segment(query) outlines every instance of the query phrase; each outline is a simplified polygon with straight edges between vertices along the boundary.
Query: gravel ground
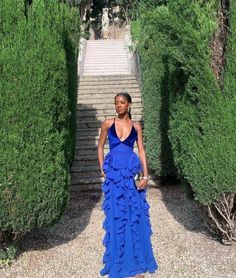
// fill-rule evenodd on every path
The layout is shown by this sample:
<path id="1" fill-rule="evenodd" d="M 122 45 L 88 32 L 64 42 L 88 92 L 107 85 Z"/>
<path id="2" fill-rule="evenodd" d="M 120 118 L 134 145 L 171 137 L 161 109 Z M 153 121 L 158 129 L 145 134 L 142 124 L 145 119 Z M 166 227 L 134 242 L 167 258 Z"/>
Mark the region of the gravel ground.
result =
<path id="1" fill-rule="evenodd" d="M 225 246 L 208 236 L 199 211 L 193 200 L 187 199 L 179 186 L 170 185 L 148 188 L 147 199 L 150 205 L 150 212 L 153 234 L 151 238 L 155 257 L 159 265 L 159 269 L 154 275 L 146 274 L 145 277 L 164 277 L 187 277 L 208 278 L 215 277 L 230 278 L 236 277 L 236 246 Z M 93 278 L 100 277 L 99 272 L 102 267 L 102 257 L 104 250 L 102 243 L 104 232 L 102 225 L 104 216 L 101 206 L 103 198 L 101 191 L 88 191 L 73 194 L 66 212 L 59 223 L 50 229 L 28 235 L 21 243 L 22 253 L 10 267 L 0 269 L 0 277 L 25 278 L 32 277 L 37 278 L 42 277 L 46 278 L 57 277 L 84 277 Z"/>

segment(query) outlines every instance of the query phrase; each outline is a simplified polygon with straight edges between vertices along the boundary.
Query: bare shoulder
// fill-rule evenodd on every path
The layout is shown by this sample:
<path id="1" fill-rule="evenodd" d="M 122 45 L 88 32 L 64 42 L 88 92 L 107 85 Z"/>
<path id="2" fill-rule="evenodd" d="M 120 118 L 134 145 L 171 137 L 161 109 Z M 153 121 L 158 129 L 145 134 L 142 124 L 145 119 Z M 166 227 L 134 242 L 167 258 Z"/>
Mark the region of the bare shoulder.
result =
<path id="1" fill-rule="evenodd" d="M 138 131 L 142 130 L 142 126 L 140 122 L 141 121 L 133 121 L 134 126 L 137 131 Z"/>
<path id="2" fill-rule="evenodd" d="M 109 129 L 113 122 L 113 118 L 107 118 L 102 122 L 101 127 L 103 129 Z"/>

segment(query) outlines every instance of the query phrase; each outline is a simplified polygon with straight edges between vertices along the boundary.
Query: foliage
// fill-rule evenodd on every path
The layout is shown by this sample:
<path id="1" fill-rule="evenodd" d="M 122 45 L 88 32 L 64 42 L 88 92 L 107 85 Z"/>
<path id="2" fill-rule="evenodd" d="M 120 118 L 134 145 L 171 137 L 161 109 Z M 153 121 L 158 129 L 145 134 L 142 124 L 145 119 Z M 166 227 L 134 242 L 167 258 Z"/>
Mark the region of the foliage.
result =
<path id="1" fill-rule="evenodd" d="M 141 5 L 146 9 L 152 9 L 157 7 L 158 6 L 167 4 L 168 0 L 140 0 Z"/>
<path id="2" fill-rule="evenodd" d="M 64 13 L 64 25 L 65 31 L 63 35 L 64 44 L 64 48 L 66 56 L 66 63 L 68 75 L 68 95 L 70 116 L 68 120 L 68 128 L 70 132 L 67 138 L 67 142 L 66 144 L 68 156 L 68 164 L 71 164 L 74 157 L 75 145 L 76 124 L 77 104 L 77 67 L 78 47 L 80 35 L 80 23 L 79 12 L 77 8 L 71 8 L 67 5 L 63 5 Z"/>
<path id="3" fill-rule="evenodd" d="M 236 188 L 235 184 L 236 176 L 235 172 L 236 164 L 236 113 L 234 108 L 236 104 L 235 85 L 235 19 L 236 5 L 230 4 L 230 26 L 231 30 L 228 42 L 227 53 L 227 63 L 224 74 L 223 89 L 218 83 L 211 66 L 212 51 L 210 42 L 217 29 L 217 13 L 218 1 L 214 0 L 206 2 L 202 0 L 189 1 L 185 0 L 169 1 L 168 6 L 161 6 L 151 11 L 145 11 L 141 18 L 141 36 L 143 40 L 140 46 L 142 62 L 145 128 L 148 156 L 151 162 L 151 166 L 161 175 L 170 170 L 170 161 L 174 158 L 174 164 L 178 170 L 178 174 L 186 188 L 190 185 L 194 193 L 195 199 L 208 208 L 208 212 L 211 219 L 222 238 L 229 240 L 235 240 L 235 198 Z M 170 155 L 162 160 L 162 152 Z"/>
<path id="4" fill-rule="evenodd" d="M 68 68 L 72 62 L 75 69 L 76 43 L 78 34 L 75 16 L 75 11 L 70 9 L 67 5 L 54 1 L 34 0 L 25 15 L 24 1 L 2 0 L 0 8 L 2 12 L 1 20 L 5 23 L 0 27 L 0 69 L 1 75 L 0 92 L 0 129 L 1 133 L 0 144 L 0 227 L 1 231 L 23 232 L 50 225 L 59 219 L 65 208 L 68 200 L 69 170 L 69 163 L 71 159 L 70 140 L 70 122 L 72 102 L 69 97 L 74 89 L 74 85 L 69 84 L 75 71 Z"/>
<path id="5" fill-rule="evenodd" d="M 132 37 L 134 41 L 139 41 L 140 37 L 141 24 L 140 20 L 135 20 L 137 21 L 132 21 L 131 23 L 131 27 Z"/>
<path id="6" fill-rule="evenodd" d="M 16 246 L 12 244 L 7 247 L 1 248 L 0 249 L 0 268 L 8 266 L 12 263 L 16 256 L 17 250 Z"/>
<path id="7" fill-rule="evenodd" d="M 124 20 L 127 25 L 130 21 L 131 20 L 135 20 L 139 17 L 140 5 L 140 0 L 109 0 L 111 1 L 106 1 L 109 2 L 109 6 L 115 6 L 119 5 L 120 9 L 121 7 L 121 12 L 119 15 L 120 18 Z"/>
<path id="8" fill-rule="evenodd" d="M 63 2 L 71 6 L 72 7 L 79 7 L 81 3 L 83 0 L 60 0 Z"/>
<path id="9" fill-rule="evenodd" d="M 141 34 L 138 36 L 142 38 L 138 46 L 141 57 L 142 85 L 142 91 L 144 107 L 144 120 L 145 124 L 144 129 L 144 136 L 146 144 L 146 150 L 149 162 L 149 166 L 155 173 L 161 177 L 176 176 L 176 170 L 174 165 L 172 152 L 169 140 L 167 134 L 169 122 L 169 100 L 167 87 L 168 83 L 166 77 L 168 69 L 164 65 L 163 59 L 165 59 L 166 42 L 164 42 L 163 36 L 160 31 L 162 22 L 161 21 L 168 11 L 165 7 L 161 7 L 152 11 L 146 11 L 142 16 L 140 20 L 141 24 Z M 132 33 L 134 33 L 136 29 L 132 28 Z"/>

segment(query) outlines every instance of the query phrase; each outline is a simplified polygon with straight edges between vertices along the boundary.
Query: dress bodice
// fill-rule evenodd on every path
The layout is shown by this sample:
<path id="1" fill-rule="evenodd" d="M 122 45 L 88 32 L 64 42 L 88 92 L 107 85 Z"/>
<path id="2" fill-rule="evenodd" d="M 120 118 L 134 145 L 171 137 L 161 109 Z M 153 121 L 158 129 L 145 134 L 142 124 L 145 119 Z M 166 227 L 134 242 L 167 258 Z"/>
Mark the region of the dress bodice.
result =
<path id="1" fill-rule="evenodd" d="M 132 128 L 129 135 L 124 140 L 120 140 L 120 139 L 117 135 L 116 129 L 115 126 L 115 117 L 113 123 L 108 130 L 108 135 L 109 145 L 110 151 L 119 145 L 123 145 L 129 147 L 133 150 L 134 143 L 137 138 L 137 132 L 132 122 Z"/>

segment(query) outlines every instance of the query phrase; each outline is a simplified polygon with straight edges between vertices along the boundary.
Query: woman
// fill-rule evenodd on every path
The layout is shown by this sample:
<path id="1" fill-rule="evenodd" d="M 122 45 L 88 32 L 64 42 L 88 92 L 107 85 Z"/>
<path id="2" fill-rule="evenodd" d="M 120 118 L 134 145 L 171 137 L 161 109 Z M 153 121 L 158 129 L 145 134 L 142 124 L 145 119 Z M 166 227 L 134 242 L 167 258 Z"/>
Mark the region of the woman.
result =
<path id="1" fill-rule="evenodd" d="M 103 276 L 108 274 L 110 278 L 118 278 L 131 277 L 142 278 L 145 272 L 153 273 L 159 268 L 154 257 L 150 239 L 152 233 L 149 215 L 149 205 L 146 200 L 146 194 L 148 179 L 148 172 L 147 161 L 142 138 L 142 129 L 140 123 L 132 121 L 130 112 L 132 100 L 129 94 L 125 93 L 120 93 L 115 96 L 115 107 L 118 117 L 107 119 L 102 123 L 98 147 L 98 158 L 101 170 L 101 175 L 106 179 L 103 183 L 102 188 L 104 195 L 104 200 L 102 205 L 105 215 L 105 219 L 103 223 L 105 234 L 103 241 L 105 248 L 105 252 L 103 258 L 104 268 L 99 272 Z M 145 175 L 143 177 L 137 189 L 134 180 L 135 174 L 140 171 Z M 108 152 L 104 159 L 104 145 L 108 134 L 110 152 Z M 133 151 L 134 142 L 137 141 L 139 156 Z"/>

